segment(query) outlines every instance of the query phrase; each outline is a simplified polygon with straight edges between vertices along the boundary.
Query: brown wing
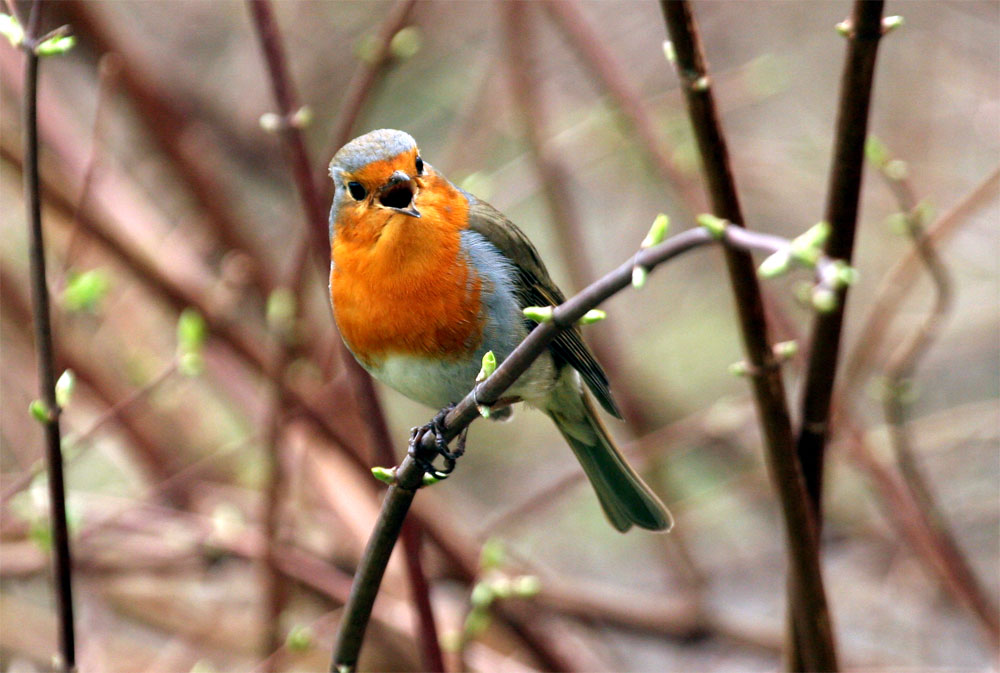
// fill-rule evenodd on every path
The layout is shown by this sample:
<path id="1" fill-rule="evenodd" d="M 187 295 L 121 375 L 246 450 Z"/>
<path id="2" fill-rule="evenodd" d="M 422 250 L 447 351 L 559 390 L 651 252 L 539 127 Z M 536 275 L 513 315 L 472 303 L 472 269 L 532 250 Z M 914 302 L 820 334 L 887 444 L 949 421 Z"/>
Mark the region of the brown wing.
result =
<path id="1" fill-rule="evenodd" d="M 534 246 L 516 226 L 490 205 L 470 196 L 469 228 L 485 237 L 503 254 L 511 260 L 520 273 L 517 280 L 518 298 L 521 307 L 559 305 L 566 298 L 550 277 Z M 587 346 L 583 342 L 578 328 L 574 327 L 560 333 L 549 347 L 558 368 L 567 363 L 578 371 L 601 405 L 612 415 L 621 418 L 621 413 L 610 393 L 607 376 Z M 526 320 L 533 327 L 533 322 Z"/>

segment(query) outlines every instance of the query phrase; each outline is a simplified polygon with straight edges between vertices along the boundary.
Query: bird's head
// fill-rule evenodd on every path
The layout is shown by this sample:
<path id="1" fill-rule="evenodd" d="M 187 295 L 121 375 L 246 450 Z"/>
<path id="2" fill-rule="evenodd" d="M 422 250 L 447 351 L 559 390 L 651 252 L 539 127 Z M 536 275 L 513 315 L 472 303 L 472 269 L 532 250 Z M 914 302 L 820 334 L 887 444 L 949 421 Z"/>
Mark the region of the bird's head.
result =
<path id="1" fill-rule="evenodd" d="M 408 134 L 399 130 L 382 129 L 372 131 L 349 142 L 336 153 L 330 164 L 330 173 L 335 185 L 335 195 L 331 215 L 331 235 L 340 228 L 367 221 L 382 227 L 395 217 L 420 218 L 421 214 L 416 205 L 418 195 L 430 168 L 421 158 L 415 140 Z"/>

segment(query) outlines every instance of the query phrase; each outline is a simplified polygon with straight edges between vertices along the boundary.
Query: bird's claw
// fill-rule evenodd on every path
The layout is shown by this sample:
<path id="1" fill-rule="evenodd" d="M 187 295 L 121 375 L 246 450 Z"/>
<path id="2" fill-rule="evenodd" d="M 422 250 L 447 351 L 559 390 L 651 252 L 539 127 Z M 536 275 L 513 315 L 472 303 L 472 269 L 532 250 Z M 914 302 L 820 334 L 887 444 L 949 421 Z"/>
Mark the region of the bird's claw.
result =
<path id="1" fill-rule="evenodd" d="M 449 450 L 448 444 L 444 437 L 444 420 L 447 415 L 456 405 L 452 404 L 444 408 L 426 425 L 413 428 L 411 432 L 408 453 L 427 474 L 438 480 L 446 479 L 454 469 L 458 458 L 464 454 L 465 449 L 466 429 L 458 436 L 455 450 Z M 423 455 L 419 448 L 423 437 L 427 432 L 433 432 L 435 440 L 435 453 L 443 458 L 445 465 L 440 469 L 434 466 L 433 461 L 435 456 L 429 459 Z"/>

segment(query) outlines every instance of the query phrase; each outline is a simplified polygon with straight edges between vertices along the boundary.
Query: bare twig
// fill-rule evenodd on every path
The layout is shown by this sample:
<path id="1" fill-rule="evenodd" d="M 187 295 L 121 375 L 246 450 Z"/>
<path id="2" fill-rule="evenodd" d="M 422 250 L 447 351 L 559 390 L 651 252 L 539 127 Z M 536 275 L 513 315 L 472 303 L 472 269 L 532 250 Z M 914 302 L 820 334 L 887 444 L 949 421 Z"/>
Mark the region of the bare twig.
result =
<path id="1" fill-rule="evenodd" d="M 727 226 L 717 238 L 705 228 L 690 229 L 656 246 L 642 251 L 553 310 L 551 320 L 539 324 L 515 349 L 491 376 L 473 390 L 447 414 L 442 423 L 442 436 L 447 441 L 453 439 L 479 417 L 479 405 L 493 405 L 547 347 L 561 330 L 571 327 L 588 311 L 616 293 L 630 286 L 634 267 L 638 265 L 651 269 L 690 250 L 721 240 L 725 247 L 743 250 L 760 249 L 772 252 L 785 248 L 789 243 L 779 237 L 751 232 L 735 226 Z M 410 452 L 395 470 L 395 482 L 387 492 L 374 530 L 360 562 L 334 647 L 331 668 L 332 673 L 354 670 L 379 586 L 394 545 L 417 490 L 423 483 L 424 474 L 414 456 L 434 457 L 436 440 L 428 433 L 422 433 L 411 439 Z"/>
<path id="2" fill-rule="evenodd" d="M 793 601 L 790 617 L 800 631 L 806 669 L 830 671 L 837 669 L 837 658 L 819 561 L 819 547 L 815 513 L 809 504 L 799 462 L 795 454 L 794 441 L 784 388 L 769 341 L 767 324 L 759 288 L 749 255 L 727 248 L 726 260 L 739 314 L 742 335 L 749 362 L 757 374 L 750 378 L 765 440 L 767 461 L 781 505 L 789 556 L 790 597 Z M 660 0 L 676 59 L 676 64 L 701 156 L 713 213 L 735 223 L 744 223 L 728 158 L 728 152 L 717 115 L 706 64 L 691 9 L 687 2 Z"/>
<path id="3" fill-rule="evenodd" d="M 882 32 L 883 1 L 879 0 L 856 0 L 847 28 L 848 46 L 842 76 L 834 148 L 825 216 L 832 229 L 827 248 L 828 253 L 850 261 L 853 251 L 864 162 L 864 151 L 877 51 Z M 801 423 L 796 442 L 796 450 L 815 517 L 817 535 L 821 527 L 822 517 L 821 499 L 824 456 L 829 430 L 830 405 L 840 350 L 840 341 L 847 290 L 839 288 L 837 305 L 833 310 L 817 315 L 809 343 L 801 406 Z M 794 670 L 810 665 L 801 621 L 797 620 L 793 628 L 795 646 L 789 653 L 789 666 Z M 791 590 L 798 591 L 793 583 Z"/>
<path id="4" fill-rule="evenodd" d="M 912 247 L 883 277 L 875 294 L 875 298 L 859 332 L 867 336 L 855 346 L 845 367 L 842 386 L 845 391 L 851 392 L 859 382 L 863 373 L 870 370 L 872 359 L 889 331 L 887 326 L 902 304 L 901 297 L 914 286 L 910 279 L 919 270 L 918 251 Z M 927 240 L 932 245 L 939 245 L 959 227 L 968 221 L 970 216 L 985 205 L 995 200 L 1000 192 L 1000 164 L 927 229 Z"/>
<path id="5" fill-rule="evenodd" d="M 930 239 L 923 222 L 924 215 L 910 182 L 891 173 L 882 162 L 880 172 L 895 195 L 902 211 L 906 232 L 913 242 L 913 249 L 931 279 L 934 290 L 934 301 L 924 320 L 893 351 L 885 367 L 883 377 L 883 407 L 900 474 L 927 521 L 932 534 L 938 538 L 940 549 L 945 551 L 951 573 L 956 577 L 961 588 L 961 597 L 975 613 L 994 646 L 1000 645 L 1000 617 L 996 606 L 984 590 L 967 560 L 961 552 L 956 538 L 914 453 L 906 422 L 907 390 L 920 360 L 939 334 L 953 303 L 951 275 Z"/>
<path id="6" fill-rule="evenodd" d="M 39 181 L 37 108 L 39 57 L 36 51 L 42 8 L 41 0 L 33 0 L 23 37 L 24 73 L 22 120 L 24 171 L 24 197 L 30 241 L 31 300 L 34 320 L 36 353 L 41 401 L 45 408 L 43 422 L 48 472 L 48 488 L 52 535 L 53 570 L 59 622 L 59 669 L 71 672 L 76 666 L 72 584 L 72 564 L 68 533 L 59 418 L 60 411 L 55 395 L 56 367 L 51 328 Z"/>
<path id="7" fill-rule="evenodd" d="M 825 217 L 832 229 L 827 249 L 829 255 L 848 260 L 852 257 L 864 160 L 864 149 L 878 44 L 882 34 L 882 0 L 856 0 L 848 26 L 848 45 L 841 82 L 840 99 Z M 821 498 L 824 450 L 829 432 L 830 403 L 840 351 L 840 339 L 847 288 L 842 288 L 835 310 L 816 316 L 810 341 L 806 374 L 801 405 L 801 425 L 797 440 L 797 450 L 818 524 L 821 520 Z"/>
<path id="8" fill-rule="evenodd" d="M 174 360 L 159 374 L 127 397 L 120 400 L 105 410 L 88 428 L 78 435 L 70 435 L 65 438 L 75 448 L 86 443 L 102 428 L 110 422 L 118 418 L 138 402 L 147 396 L 177 371 L 178 361 Z M 0 495 L 0 505 L 4 505 L 15 495 L 28 486 L 35 477 L 45 468 L 40 464 L 26 471 L 5 488 Z"/>

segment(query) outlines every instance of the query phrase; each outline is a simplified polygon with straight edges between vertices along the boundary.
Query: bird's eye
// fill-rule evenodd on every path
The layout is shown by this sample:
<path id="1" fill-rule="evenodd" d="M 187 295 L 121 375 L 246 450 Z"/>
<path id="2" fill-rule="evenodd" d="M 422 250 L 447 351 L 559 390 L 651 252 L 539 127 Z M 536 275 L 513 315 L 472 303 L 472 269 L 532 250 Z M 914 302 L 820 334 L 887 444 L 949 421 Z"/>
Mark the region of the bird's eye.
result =
<path id="1" fill-rule="evenodd" d="M 415 162 L 416 172 L 419 176 L 423 173 L 424 163 L 421 157 L 417 155 Z"/>
<path id="2" fill-rule="evenodd" d="M 347 186 L 351 196 L 356 200 L 363 200 L 367 194 L 367 192 L 363 186 L 358 182 L 352 180 Z"/>

